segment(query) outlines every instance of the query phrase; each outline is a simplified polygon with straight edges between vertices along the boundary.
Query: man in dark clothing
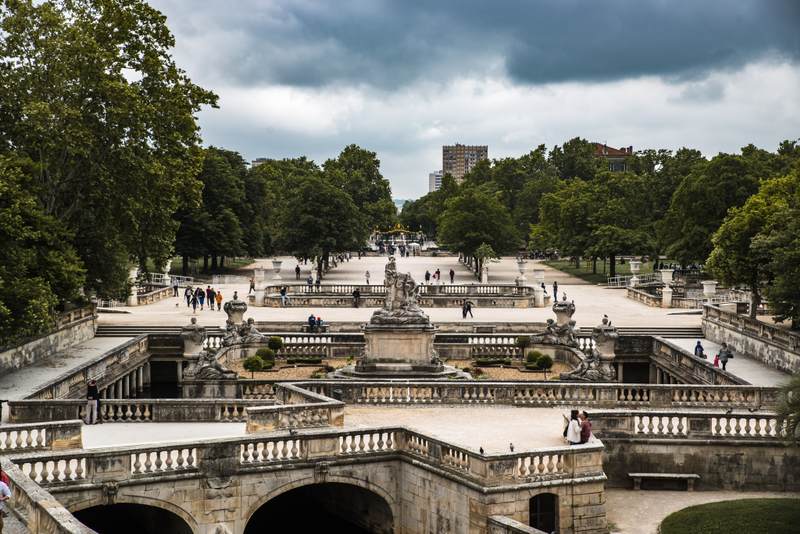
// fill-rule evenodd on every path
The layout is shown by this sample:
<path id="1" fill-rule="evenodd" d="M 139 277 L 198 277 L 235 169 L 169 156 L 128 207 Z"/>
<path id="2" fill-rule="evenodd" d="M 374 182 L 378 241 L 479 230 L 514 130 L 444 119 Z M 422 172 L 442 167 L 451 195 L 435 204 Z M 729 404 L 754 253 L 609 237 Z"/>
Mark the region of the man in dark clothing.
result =
<path id="1" fill-rule="evenodd" d="M 558 285 L 557 281 L 554 281 L 553 284 L 553 296 L 554 302 L 557 302 L 558 300 Z"/>
<path id="2" fill-rule="evenodd" d="M 580 415 L 581 426 L 580 435 L 580 443 L 587 443 L 591 437 L 592 433 L 592 426 L 587 412 L 583 411 Z"/>
<path id="3" fill-rule="evenodd" d="M 211 286 L 207 286 L 206 293 L 206 300 L 209 304 L 209 308 L 212 312 L 214 307 L 215 306 L 213 306 L 215 294 L 215 292 Z"/>
<path id="4" fill-rule="evenodd" d="M 462 313 L 464 320 L 466 317 L 468 313 L 471 318 L 474 318 L 472 311 L 471 312 L 473 304 L 468 300 L 464 302 L 462 309 Z"/>
<path id="5" fill-rule="evenodd" d="M 295 270 L 296 280 L 300 280 L 300 276 L 301 270 L 298 263 L 298 265 L 295 268 Z"/>
<path id="6" fill-rule="evenodd" d="M 352 294 L 354 307 L 357 308 L 359 307 L 360 299 L 360 290 L 357 288 L 355 288 Z"/>
<path id="7" fill-rule="evenodd" d="M 173 295 L 174 297 L 178 297 L 179 295 L 179 285 L 177 281 L 177 279 L 176 278 L 174 282 L 173 280 L 173 286 L 172 284 L 173 290 Z"/>
<path id="8" fill-rule="evenodd" d="M 425 282 L 427 284 L 431 283 L 430 282 L 431 274 L 427 269 L 424 276 Z"/>
<path id="9" fill-rule="evenodd" d="M 85 422 L 87 425 L 92 424 L 92 425 L 97 423 L 99 393 L 96 381 L 93 379 L 88 382 L 87 391 L 87 401 L 85 418 Z"/>
<path id="10" fill-rule="evenodd" d="M 307 320 L 309 329 L 309 332 L 314 332 L 316 329 L 316 318 L 312 313 L 308 318 Z"/>
<path id="11" fill-rule="evenodd" d="M 451 268 L 449 272 L 449 274 L 451 285 L 454 284 L 455 271 Z"/>
<path id="12" fill-rule="evenodd" d="M 251 292 L 255 292 L 256 291 L 255 280 L 252 276 L 249 281 L 249 287 L 248 296 Z"/>

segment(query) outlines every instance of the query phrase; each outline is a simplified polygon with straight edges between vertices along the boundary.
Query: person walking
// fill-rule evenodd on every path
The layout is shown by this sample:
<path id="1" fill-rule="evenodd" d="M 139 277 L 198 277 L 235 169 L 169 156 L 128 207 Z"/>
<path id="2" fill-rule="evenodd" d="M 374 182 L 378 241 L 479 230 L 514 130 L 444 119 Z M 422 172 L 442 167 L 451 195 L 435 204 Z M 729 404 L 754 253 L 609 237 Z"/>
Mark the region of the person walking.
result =
<path id="1" fill-rule="evenodd" d="M 427 286 L 430 283 L 431 275 L 430 271 L 426 270 L 424 277 L 424 279 Z"/>
<path id="2" fill-rule="evenodd" d="M 702 345 L 700 340 L 698 340 L 694 349 L 694 355 L 697 357 L 701 358 L 706 359 L 706 357 L 704 353 L 704 349 Z"/>
<path id="3" fill-rule="evenodd" d="M 215 293 L 215 299 L 217 306 L 217 311 L 220 311 L 222 306 L 223 298 L 222 292 L 218 289 Z"/>
<path id="4" fill-rule="evenodd" d="M 196 292 L 196 296 L 200 306 L 201 310 L 201 312 L 204 308 L 205 293 L 201 287 L 198 287 Z"/>
<path id="5" fill-rule="evenodd" d="M 557 302 L 558 300 L 558 282 L 554 280 L 553 285 L 553 296 L 554 302 Z"/>
<path id="6" fill-rule="evenodd" d="M 588 443 L 592 436 L 592 426 L 587 412 L 583 411 L 580 415 L 580 439 L 579 444 Z"/>
<path id="7" fill-rule="evenodd" d="M 474 318 L 472 311 L 472 309 L 473 305 L 471 301 L 467 300 L 466 300 L 463 305 L 462 310 L 462 315 L 465 320 L 467 316 L 468 313 L 470 317 L 470 318 Z"/>
<path id="8" fill-rule="evenodd" d="M 312 287 L 313 283 L 313 279 L 312 275 L 309 274 L 309 275 L 306 280 L 307 285 L 310 289 Z"/>
<path id="9" fill-rule="evenodd" d="M 210 287 L 212 286 L 207 286 L 206 293 L 206 301 L 208 302 L 209 308 L 212 312 L 214 309 L 214 302 L 215 292 L 213 288 Z"/>
<path id="10" fill-rule="evenodd" d="M 197 294 L 193 293 L 190 299 L 191 306 L 193 310 L 193 314 L 195 314 L 197 309 L 198 301 Z"/>
<path id="11" fill-rule="evenodd" d="M 722 345 L 718 355 L 719 361 L 722 365 L 722 369 L 726 371 L 726 367 L 728 360 L 733 358 L 733 353 L 728 347 L 727 343 L 722 343 Z"/>
<path id="12" fill-rule="evenodd" d="M 564 431 L 564 436 L 570 445 L 578 445 L 581 441 L 581 424 L 579 420 L 579 410 L 573 409 L 570 414 L 570 419 L 567 426 Z"/>
<path id="13" fill-rule="evenodd" d="M 368 269 L 365 273 L 366 285 L 370 285 L 370 273 Z"/>
<path id="14" fill-rule="evenodd" d="M 295 270 L 296 280 L 300 280 L 301 269 L 298 263 L 295 268 Z"/>
<path id="15" fill-rule="evenodd" d="M 315 288 L 316 292 L 320 292 L 321 288 L 321 278 L 322 277 L 318 276 L 315 281 Z"/>
<path id="16" fill-rule="evenodd" d="M 86 407 L 86 411 L 84 420 L 86 425 L 93 425 L 97 423 L 98 409 L 99 393 L 96 380 L 92 379 L 88 383 L 86 396 L 87 402 Z"/>
<path id="17" fill-rule="evenodd" d="M 173 288 L 173 294 L 174 298 L 179 296 L 179 285 L 177 279 L 178 278 L 173 278 L 172 286 Z"/>
<path id="18" fill-rule="evenodd" d="M 455 271 L 451 268 L 449 272 L 450 281 L 451 285 L 454 284 Z"/>
<path id="19" fill-rule="evenodd" d="M 255 294 L 256 289 L 255 285 L 255 281 L 254 277 L 251 277 L 249 280 L 249 288 L 248 295 L 252 292 L 254 292 Z"/>
<path id="20" fill-rule="evenodd" d="M 434 275 L 435 276 L 437 285 L 440 285 L 441 283 L 441 272 L 439 268 L 437 268 Z"/>
<path id="21" fill-rule="evenodd" d="M 353 306 L 358 309 L 360 302 L 360 291 L 357 286 L 352 293 L 353 302 Z"/>
<path id="22" fill-rule="evenodd" d="M 548 295 L 547 290 L 546 292 L 546 287 L 543 281 L 541 284 L 541 288 L 543 292 L 544 295 Z"/>
<path id="23" fill-rule="evenodd" d="M 186 301 L 188 307 L 192 306 L 191 305 L 191 298 L 193 295 L 193 291 L 191 287 L 192 286 L 187 286 L 184 292 L 184 297 Z"/>

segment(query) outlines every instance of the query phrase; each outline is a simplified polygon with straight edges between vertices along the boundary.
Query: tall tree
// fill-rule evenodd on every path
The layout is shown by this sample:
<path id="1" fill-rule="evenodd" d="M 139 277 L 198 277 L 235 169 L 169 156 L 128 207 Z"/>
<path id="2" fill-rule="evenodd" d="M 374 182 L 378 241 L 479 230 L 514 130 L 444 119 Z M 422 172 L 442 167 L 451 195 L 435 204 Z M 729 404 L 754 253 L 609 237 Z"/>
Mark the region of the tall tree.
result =
<path id="1" fill-rule="evenodd" d="M 193 84 L 169 55 L 175 42 L 165 23 L 165 17 L 142 0 L 55 0 L 40 2 L 21 0 L 2 2 L 0 12 L 0 150 L 12 148 L 33 162 L 33 174 L 44 213 L 58 219 L 74 235 L 73 242 L 87 270 L 86 285 L 104 294 L 118 293 L 124 287 L 130 258 L 145 266 L 148 257 L 161 264 L 170 256 L 177 225 L 172 216 L 181 203 L 197 203 L 200 188 L 195 178 L 200 164 L 199 131 L 194 115 L 204 105 L 216 105 L 216 95 Z"/>
<path id="2" fill-rule="evenodd" d="M 560 146 L 556 145 L 551 151 L 549 157 L 550 161 L 558 170 L 559 176 L 563 179 L 579 178 L 585 180 L 592 180 L 598 172 L 604 169 L 604 161 L 595 155 L 595 147 L 593 143 L 581 138 L 577 137 L 566 142 Z"/>

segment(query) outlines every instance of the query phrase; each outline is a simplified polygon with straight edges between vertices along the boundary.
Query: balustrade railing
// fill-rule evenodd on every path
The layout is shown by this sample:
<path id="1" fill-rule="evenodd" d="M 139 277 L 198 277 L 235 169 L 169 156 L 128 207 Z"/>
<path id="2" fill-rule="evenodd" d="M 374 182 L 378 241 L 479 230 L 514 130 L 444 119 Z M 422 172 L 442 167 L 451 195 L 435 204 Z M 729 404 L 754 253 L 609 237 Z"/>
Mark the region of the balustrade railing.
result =
<path id="1" fill-rule="evenodd" d="M 782 439 L 785 435 L 784 426 L 779 423 L 777 415 L 770 413 L 756 413 L 682 412 L 649 411 L 645 413 L 620 411 L 608 412 L 596 412 L 592 412 L 593 432 L 600 438 L 702 439 L 769 440 Z"/>
<path id="2" fill-rule="evenodd" d="M 747 316 L 722 310 L 715 306 L 705 305 L 703 309 L 703 320 L 713 322 L 747 336 L 752 337 L 777 346 L 789 351 L 800 354 L 800 334 L 781 327 L 768 324 L 751 318 Z"/>
<path id="3" fill-rule="evenodd" d="M 45 422 L 26 424 L 6 425 L 0 426 L 0 449 L 3 453 L 14 452 L 24 452 L 36 450 L 47 450 L 80 447 L 82 443 L 81 430 L 83 423 L 79 420 L 71 420 L 67 421 Z"/>

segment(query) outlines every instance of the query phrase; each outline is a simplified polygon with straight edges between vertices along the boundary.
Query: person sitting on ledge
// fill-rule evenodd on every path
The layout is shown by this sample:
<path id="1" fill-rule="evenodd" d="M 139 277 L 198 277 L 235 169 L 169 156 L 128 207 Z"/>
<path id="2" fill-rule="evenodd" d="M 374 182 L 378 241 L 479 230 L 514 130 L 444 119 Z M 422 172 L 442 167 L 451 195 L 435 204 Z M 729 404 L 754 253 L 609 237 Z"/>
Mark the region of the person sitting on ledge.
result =
<path id="1" fill-rule="evenodd" d="M 307 321 L 308 325 L 308 332 L 312 332 L 316 331 L 316 318 L 314 314 L 313 313 L 308 317 Z"/>

